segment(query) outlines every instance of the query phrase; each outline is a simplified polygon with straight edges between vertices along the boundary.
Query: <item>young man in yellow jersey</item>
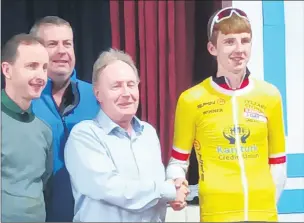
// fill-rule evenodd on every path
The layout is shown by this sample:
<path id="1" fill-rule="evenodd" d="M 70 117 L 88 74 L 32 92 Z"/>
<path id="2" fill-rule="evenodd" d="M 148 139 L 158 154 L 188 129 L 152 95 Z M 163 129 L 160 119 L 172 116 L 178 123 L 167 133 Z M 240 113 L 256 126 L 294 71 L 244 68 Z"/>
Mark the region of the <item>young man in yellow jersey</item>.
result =
<path id="1" fill-rule="evenodd" d="M 185 178 L 188 167 L 191 150 L 193 146 L 198 160 L 199 172 L 200 222 L 266 221 L 278 221 L 277 202 L 284 187 L 286 176 L 285 140 L 281 94 L 276 87 L 264 81 L 258 80 L 251 76 L 247 68 L 247 64 L 250 58 L 252 43 L 252 32 L 250 22 L 245 12 L 239 9 L 229 7 L 216 12 L 210 19 L 208 26 L 208 33 L 209 41 L 207 46 L 210 54 L 216 58 L 218 67 L 216 74 L 182 93 L 178 100 L 176 110 L 172 155 L 167 170 L 167 178 L 176 180 L 176 184 L 187 184 Z M 183 209 L 183 205 L 175 202 L 170 204 L 174 210 Z"/>

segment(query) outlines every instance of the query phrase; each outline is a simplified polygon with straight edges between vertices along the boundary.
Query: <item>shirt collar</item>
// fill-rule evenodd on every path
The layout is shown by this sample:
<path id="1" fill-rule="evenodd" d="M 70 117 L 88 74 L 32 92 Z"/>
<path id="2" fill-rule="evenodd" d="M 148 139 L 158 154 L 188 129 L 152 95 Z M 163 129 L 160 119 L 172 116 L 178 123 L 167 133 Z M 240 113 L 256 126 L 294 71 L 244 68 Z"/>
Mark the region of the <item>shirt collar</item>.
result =
<path id="1" fill-rule="evenodd" d="M 98 114 L 97 113 L 96 121 L 98 122 L 99 126 L 103 128 L 106 133 L 107 134 L 111 133 L 114 129 L 121 129 L 121 127 L 110 119 L 108 115 L 106 115 L 104 111 L 101 108 Z M 143 130 L 144 126 L 141 120 L 134 116 L 134 117 L 131 122 L 132 124 L 133 130 L 137 133 L 141 133 Z"/>
<path id="2" fill-rule="evenodd" d="M 228 90 L 233 90 L 230 86 L 225 77 L 224 76 L 216 77 L 216 75 L 215 73 L 212 77 L 213 82 L 214 82 L 221 87 Z M 248 86 L 249 82 L 249 80 L 250 72 L 248 68 L 246 68 L 246 72 L 243 78 L 242 83 L 241 83 L 239 88 L 235 89 L 236 90 L 242 89 Z"/>
<path id="3" fill-rule="evenodd" d="M 3 105 L 11 112 L 17 114 L 24 114 L 26 113 L 30 115 L 31 114 L 33 114 L 31 105 L 27 110 L 22 110 L 7 94 L 4 89 L 2 89 L 1 94 L 1 100 Z"/>

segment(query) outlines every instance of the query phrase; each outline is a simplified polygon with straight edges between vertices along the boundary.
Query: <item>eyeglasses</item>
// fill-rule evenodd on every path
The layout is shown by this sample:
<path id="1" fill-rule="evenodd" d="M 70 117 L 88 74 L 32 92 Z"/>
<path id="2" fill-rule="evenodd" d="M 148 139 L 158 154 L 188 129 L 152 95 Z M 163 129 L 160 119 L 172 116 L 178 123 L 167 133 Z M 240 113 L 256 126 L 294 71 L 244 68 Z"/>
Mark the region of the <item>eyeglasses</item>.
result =
<path id="1" fill-rule="evenodd" d="M 238 16 L 247 20 L 248 22 L 249 20 L 247 14 L 243 11 L 239 9 L 230 7 L 229 8 L 225 8 L 220 10 L 214 17 L 211 23 L 209 36 L 209 40 L 211 38 L 213 30 L 215 24 L 220 22 L 231 17 L 234 12 L 237 16 Z"/>

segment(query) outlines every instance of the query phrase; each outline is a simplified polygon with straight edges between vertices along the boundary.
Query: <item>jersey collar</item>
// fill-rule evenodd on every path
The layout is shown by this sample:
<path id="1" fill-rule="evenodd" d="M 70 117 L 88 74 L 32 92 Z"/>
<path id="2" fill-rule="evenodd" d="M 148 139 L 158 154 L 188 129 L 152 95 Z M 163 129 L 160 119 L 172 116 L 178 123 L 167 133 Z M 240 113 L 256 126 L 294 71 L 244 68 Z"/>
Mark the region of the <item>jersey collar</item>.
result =
<path id="1" fill-rule="evenodd" d="M 239 88 L 235 89 L 231 88 L 228 81 L 226 77 L 222 76 L 217 78 L 215 73 L 212 77 L 212 81 L 218 85 L 218 86 L 227 90 L 237 90 L 245 88 L 249 83 L 249 78 L 250 72 L 248 68 L 246 68 L 246 72 L 241 83 Z"/>
<path id="2" fill-rule="evenodd" d="M 239 88 L 235 89 L 232 89 L 228 83 L 228 82 L 225 77 L 221 76 L 222 77 L 217 77 L 214 74 L 210 80 L 210 83 L 213 89 L 223 94 L 233 96 L 233 95 L 238 96 L 239 96 L 252 90 L 254 84 L 251 78 L 250 77 L 250 72 L 247 67 L 246 70 L 246 72 L 241 83 Z"/>

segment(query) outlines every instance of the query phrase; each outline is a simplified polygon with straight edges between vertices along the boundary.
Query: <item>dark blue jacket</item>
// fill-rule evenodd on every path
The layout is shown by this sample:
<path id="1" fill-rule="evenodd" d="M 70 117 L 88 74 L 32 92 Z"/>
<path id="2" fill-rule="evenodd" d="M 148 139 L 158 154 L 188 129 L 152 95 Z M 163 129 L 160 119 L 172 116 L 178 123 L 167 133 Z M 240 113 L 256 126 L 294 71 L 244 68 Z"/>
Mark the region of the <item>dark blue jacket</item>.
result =
<path id="1" fill-rule="evenodd" d="M 99 110 L 99 105 L 94 95 L 92 85 L 77 79 L 75 69 L 71 78 L 73 95 L 77 97 L 78 102 L 75 106 L 62 116 L 59 112 L 58 108 L 52 96 L 52 81 L 49 80 L 40 98 L 33 101 L 33 110 L 36 115 L 50 125 L 52 129 L 54 138 L 53 141 L 54 145 L 53 146 L 54 167 L 52 181 L 52 192 L 47 211 L 47 221 L 52 222 L 70 222 L 73 220 L 74 212 L 74 201 L 71 188 L 70 179 L 64 163 L 64 148 L 66 140 L 73 126 L 80 121 L 87 119 L 93 119 Z"/>

